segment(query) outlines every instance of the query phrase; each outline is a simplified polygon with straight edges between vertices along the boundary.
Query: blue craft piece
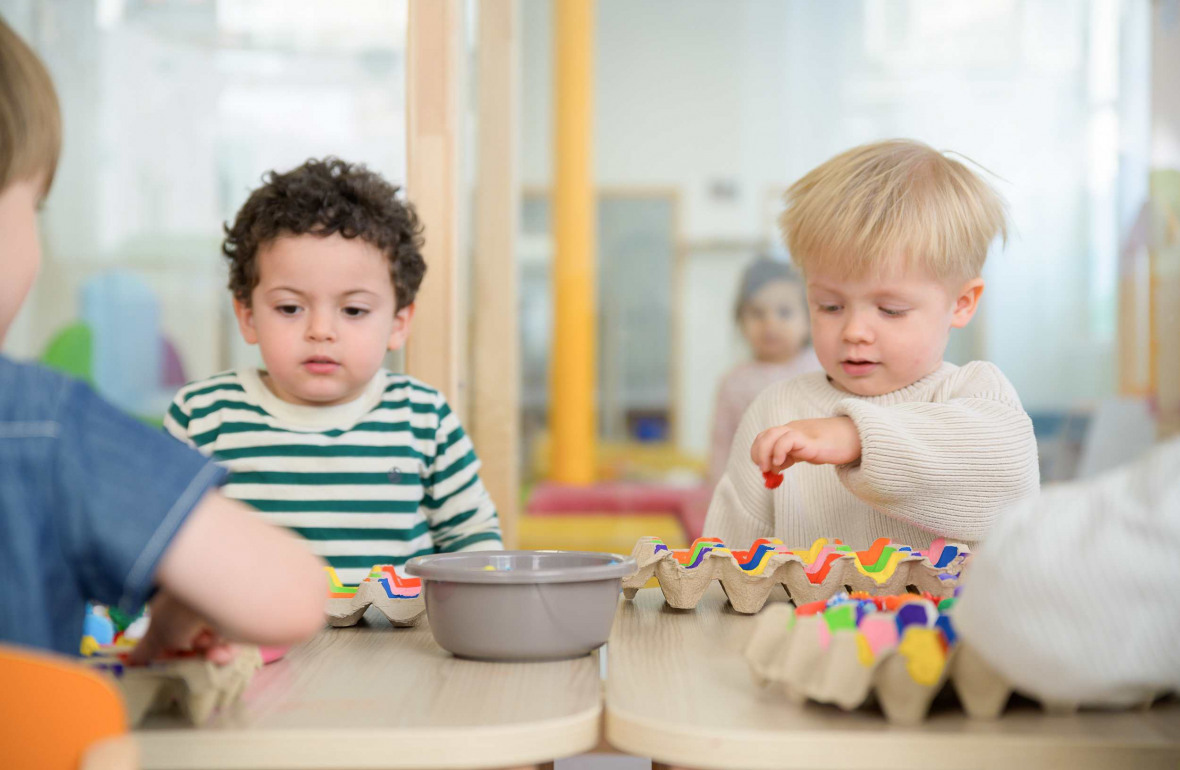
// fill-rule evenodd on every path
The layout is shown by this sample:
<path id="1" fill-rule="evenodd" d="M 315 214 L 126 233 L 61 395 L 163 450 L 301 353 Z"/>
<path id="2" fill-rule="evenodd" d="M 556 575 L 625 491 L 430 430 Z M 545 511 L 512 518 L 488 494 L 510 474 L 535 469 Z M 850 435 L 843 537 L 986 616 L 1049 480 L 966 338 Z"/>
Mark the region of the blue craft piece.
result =
<path id="1" fill-rule="evenodd" d="M 113 623 L 109 618 L 99 614 L 94 610 L 93 606 L 88 604 L 84 619 L 82 635 L 92 637 L 98 645 L 103 646 L 113 644 L 115 631 Z"/>

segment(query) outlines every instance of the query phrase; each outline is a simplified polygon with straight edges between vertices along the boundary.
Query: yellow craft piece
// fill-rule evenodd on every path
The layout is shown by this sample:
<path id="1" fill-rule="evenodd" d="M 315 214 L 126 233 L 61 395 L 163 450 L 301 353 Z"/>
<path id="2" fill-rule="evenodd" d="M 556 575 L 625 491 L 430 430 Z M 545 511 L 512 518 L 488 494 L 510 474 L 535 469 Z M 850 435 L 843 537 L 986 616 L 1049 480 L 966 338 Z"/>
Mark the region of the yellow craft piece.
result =
<path id="1" fill-rule="evenodd" d="M 875 657 L 867 639 L 863 634 L 858 632 L 857 635 L 857 654 L 859 663 L 866 668 L 872 667 Z"/>
<path id="2" fill-rule="evenodd" d="M 488 564 L 490 565 L 486 565 L 481 569 L 484 571 L 496 571 L 496 567 L 493 565 Z"/>
<path id="3" fill-rule="evenodd" d="M 765 570 L 767 566 L 770 562 L 770 558 L 773 551 L 768 551 L 763 553 L 761 560 L 753 569 L 746 571 L 746 574 L 755 575 L 761 575 Z M 777 547 L 782 545 L 782 541 L 776 538 L 768 538 L 766 542 Z"/>
<path id="4" fill-rule="evenodd" d="M 761 575 L 765 570 L 770 561 L 769 553 L 765 553 L 758 564 L 754 569 L 746 571 L 746 574 L 755 575 Z"/>
<path id="5" fill-rule="evenodd" d="M 328 576 L 330 587 L 334 588 L 343 589 L 344 587 L 339 578 L 337 573 L 333 567 L 325 565 L 323 568 Z"/>
<path id="6" fill-rule="evenodd" d="M 860 573 L 872 578 L 879 584 L 887 581 L 895 572 L 899 563 L 910 555 L 910 552 L 896 551 L 889 556 L 884 568 L 878 572 L 868 572 L 857 558 L 852 561 Z"/>
<path id="7" fill-rule="evenodd" d="M 829 544 L 827 538 L 821 538 L 814 541 L 810 549 L 804 552 L 795 552 L 802 560 L 807 565 L 812 564 L 818 557 L 823 548 Z"/>
<path id="8" fill-rule="evenodd" d="M 912 679 L 919 684 L 931 686 L 937 683 L 942 674 L 946 661 L 939 638 L 941 632 L 937 629 L 915 627 L 911 626 L 906 630 L 897 651 L 906 659 L 906 668 Z"/>
<path id="9" fill-rule="evenodd" d="M 87 657 L 91 656 L 97 653 L 100 648 L 99 644 L 93 636 L 83 636 L 80 647 L 80 652 L 82 656 Z"/>

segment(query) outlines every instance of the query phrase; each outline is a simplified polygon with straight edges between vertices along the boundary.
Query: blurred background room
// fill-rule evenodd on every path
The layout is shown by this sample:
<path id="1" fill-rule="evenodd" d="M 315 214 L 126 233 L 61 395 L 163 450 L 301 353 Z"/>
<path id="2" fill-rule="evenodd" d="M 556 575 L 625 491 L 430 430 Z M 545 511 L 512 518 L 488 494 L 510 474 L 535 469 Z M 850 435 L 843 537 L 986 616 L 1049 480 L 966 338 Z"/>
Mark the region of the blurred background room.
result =
<path id="1" fill-rule="evenodd" d="M 0 0 L 0 13 L 46 59 L 59 90 L 65 122 L 64 156 L 41 219 L 45 254 L 40 279 L 4 345 L 7 355 L 46 361 L 88 379 L 130 413 L 157 422 L 180 383 L 261 361 L 237 334 L 219 248 L 223 228 L 263 173 L 329 154 L 366 164 L 404 187 L 424 218 L 429 268 L 409 349 L 388 362 L 444 390 L 471 431 L 511 546 L 628 551 L 641 534 L 683 545 L 699 534 L 710 492 L 707 473 L 718 390 L 726 373 L 757 356 L 734 313 L 744 269 L 755 259 L 789 260 L 775 229 L 783 190 L 806 171 L 845 148 L 882 138 L 911 137 L 959 153 L 982 167 L 1009 205 L 1011 236 L 988 257 L 983 308 L 972 324 L 952 337 L 949 361 L 992 360 L 1009 376 L 1035 420 L 1045 484 L 1089 474 L 1134 457 L 1158 437 L 1180 433 L 1180 0 L 293 0 Z"/>

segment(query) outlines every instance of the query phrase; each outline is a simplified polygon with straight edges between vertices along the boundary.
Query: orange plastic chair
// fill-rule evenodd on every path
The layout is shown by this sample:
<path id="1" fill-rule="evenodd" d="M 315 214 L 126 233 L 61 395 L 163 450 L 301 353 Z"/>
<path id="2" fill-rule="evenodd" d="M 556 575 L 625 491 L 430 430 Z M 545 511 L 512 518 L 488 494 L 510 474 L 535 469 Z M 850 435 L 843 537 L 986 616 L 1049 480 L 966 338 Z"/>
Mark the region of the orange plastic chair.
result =
<path id="1" fill-rule="evenodd" d="M 67 659 L 0 645 L 0 752 L 5 770 L 75 770 L 99 767 L 133 770 L 138 764 L 134 745 L 127 734 L 127 716 L 122 700 L 113 686 L 99 675 Z"/>

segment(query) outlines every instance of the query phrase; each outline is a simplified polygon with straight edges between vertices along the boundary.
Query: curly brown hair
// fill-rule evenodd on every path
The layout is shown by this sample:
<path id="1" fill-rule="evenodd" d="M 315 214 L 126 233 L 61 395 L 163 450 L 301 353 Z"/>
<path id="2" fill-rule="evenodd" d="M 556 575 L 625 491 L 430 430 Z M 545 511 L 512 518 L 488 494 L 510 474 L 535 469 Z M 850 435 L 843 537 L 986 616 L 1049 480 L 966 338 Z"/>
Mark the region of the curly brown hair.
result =
<path id="1" fill-rule="evenodd" d="M 351 164 L 333 156 L 322 159 L 310 159 L 296 169 L 284 173 L 268 172 L 263 175 L 263 185 L 252 192 L 231 225 L 226 225 L 222 253 L 229 262 L 229 288 L 237 300 L 249 307 L 251 294 L 259 281 L 257 258 L 259 250 L 281 236 L 309 234 L 327 236 L 338 233 L 345 238 L 358 238 L 378 248 L 387 257 L 399 311 L 413 302 L 426 270 L 426 264 L 421 254 L 422 228 L 412 204 L 397 199 L 398 188 L 361 164 Z"/>

